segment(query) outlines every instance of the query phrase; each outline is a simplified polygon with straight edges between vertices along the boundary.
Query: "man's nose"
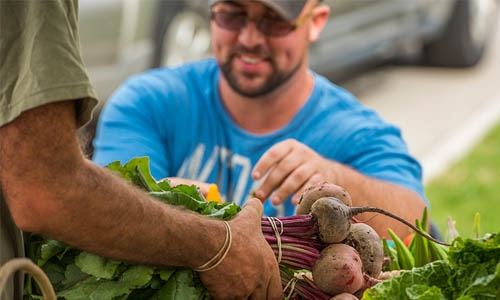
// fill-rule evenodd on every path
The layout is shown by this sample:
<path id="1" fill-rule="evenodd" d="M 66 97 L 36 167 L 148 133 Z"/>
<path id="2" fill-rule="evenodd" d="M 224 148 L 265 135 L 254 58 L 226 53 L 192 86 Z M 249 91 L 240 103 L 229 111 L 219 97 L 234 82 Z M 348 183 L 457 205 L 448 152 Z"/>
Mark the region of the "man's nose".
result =
<path id="1" fill-rule="evenodd" d="M 265 36 L 259 29 L 257 23 L 258 21 L 251 20 L 247 20 L 246 24 L 245 25 L 241 30 L 239 34 L 239 42 L 244 45 L 248 47 L 252 47 L 259 44 L 263 43 L 265 40 Z"/>

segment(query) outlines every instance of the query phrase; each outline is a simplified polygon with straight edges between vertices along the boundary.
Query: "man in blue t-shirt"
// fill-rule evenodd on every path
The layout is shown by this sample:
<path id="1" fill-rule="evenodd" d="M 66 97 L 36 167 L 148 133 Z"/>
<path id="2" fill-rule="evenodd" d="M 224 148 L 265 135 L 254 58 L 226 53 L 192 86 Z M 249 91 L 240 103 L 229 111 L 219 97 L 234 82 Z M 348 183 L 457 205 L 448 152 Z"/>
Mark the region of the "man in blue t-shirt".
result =
<path id="1" fill-rule="evenodd" d="M 210 0 L 212 43 L 215 58 L 189 63 L 176 68 L 159 68 L 131 78 L 116 91 L 102 110 L 94 143 L 94 160 L 102 166 L 119 159 L 123 164 L 135 156 L 150 157 L 152 174 L 156 179 L 169 178 L 175 183 L 187 180 L 205 189 L 207 183 L 217 183 L 224 200 L 243 204 L 252 194 L 261 199 L 267 199 L 264 204 L 264 213 L 269 216 L 293 215 L 299 195 L 311 184 L 326 181 L 342 186 L 349 192 L 356 206 L 374 206 L 391 211 L 411 222 L 420 217 L 426 204 L 421 178 L 421 166 L 409 153 L 398 129 L 382 120 L 376 112 L 361 105 L 351 94 L 310 70 L 308 66 L 308 44 L 317 40 L 329 16 L 329 7 L 317 0 L 301 1 L 252 1 L 246 0 L 224 1 Z M 368 214 L 361 217 L 383 236 L 387 236 L 387 229 L 391 228 L 402 237 L 409 233 L 405 226 L 384 216 L 373 218 Z"/>

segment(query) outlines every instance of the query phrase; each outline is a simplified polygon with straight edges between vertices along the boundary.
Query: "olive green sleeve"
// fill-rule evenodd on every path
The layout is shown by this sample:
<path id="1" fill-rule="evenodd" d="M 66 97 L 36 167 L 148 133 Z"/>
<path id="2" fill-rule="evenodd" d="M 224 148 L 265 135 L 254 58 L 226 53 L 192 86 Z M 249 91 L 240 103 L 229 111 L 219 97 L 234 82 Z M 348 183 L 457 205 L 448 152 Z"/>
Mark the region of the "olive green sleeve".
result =
<path id="1" fill-rule="evenodd" d="M 41 1 L 23 0 L 0 0 L 0 126 L 12 121 L 24 111 L 52 102 L 68 100 L 77 100 L 77 123 L 80 127 L 91 119 L 93 110 L 97 103 L 97 98 L 81 58 L 78 29 L 78 2 L 74 0 L 45 0 Z"/>

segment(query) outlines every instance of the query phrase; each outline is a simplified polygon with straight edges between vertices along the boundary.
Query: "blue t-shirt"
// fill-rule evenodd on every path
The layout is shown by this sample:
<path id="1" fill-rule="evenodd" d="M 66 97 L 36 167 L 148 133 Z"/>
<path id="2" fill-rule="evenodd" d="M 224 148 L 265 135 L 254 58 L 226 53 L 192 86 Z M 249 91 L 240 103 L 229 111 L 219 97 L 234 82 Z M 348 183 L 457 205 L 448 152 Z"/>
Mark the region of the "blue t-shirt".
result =
<path id="1" fill-rule="evenodd" d="M 314 88 L 309 100 L 285 127 L 267 134 L 253 134 L 236 125 L 222 104 L 218 90 L 220 71 L 215 59 L 206 59 L 174 68 L 159 68 L 133 77 L 124 83 L 112 96 L 106 104 L 100 116 L 94 146 L 94 161 L 102 166 L 117 160 L 125 163 L 134 157 L 145 156 L 150 158 L 152 176 L 158 180 L 173 176 L 217 184 L 224 200 L 242 205 L 258 185 L 251 177 L 252 168 L 265 151 L 278 142 L 288 139 L 295 139 L 305 144 L 324 157 L 347 165 L 366 175 L 400 185 L 416 192 L 425 199 L 421 178 L 421 166 L 409 153 L 398 128 L 385 122 L 377 113 L 359 103 L 351 94 L 314 72 Z M 264 215 L 269 216 L 294 215 L 295 207 L 289 199 L 283 204 L 277 207 L 266 201 L 264 205 Z"/>

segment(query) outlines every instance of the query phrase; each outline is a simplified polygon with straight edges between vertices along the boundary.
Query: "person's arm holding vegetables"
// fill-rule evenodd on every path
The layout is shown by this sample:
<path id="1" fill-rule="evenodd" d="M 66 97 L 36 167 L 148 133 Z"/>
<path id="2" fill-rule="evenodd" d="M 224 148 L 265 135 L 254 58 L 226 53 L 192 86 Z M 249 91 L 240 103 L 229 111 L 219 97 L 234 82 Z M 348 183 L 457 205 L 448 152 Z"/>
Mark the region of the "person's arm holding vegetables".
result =
<path id="1" fill-rule="evenodd" d="M 2 88 L 0 97 L 3 113 L 0 130 L 0 177 L 2 200 L 6 202 L 13 220 L 20 229 L 53 238 L 83 250 L 113 259 L 158 266 L 181 266 L 191 268 L 199 267 L 209 260 L 223 244 L 227 230 L 222 222 L 206 218 L 163 204 L 86 159 L 80 149 L 75 129 L 89 117 L 87 108 L 92 106 L 94 94 L 84 70 L 78 50 L 76 21 L 77 7 L 75 1 L 2 1 L 2 40 L 13 47 L 4 47 L 0 53 L 0 72 L 5 84 Z M 281 298 L 281 286 L 277 263 L 260 230 L 261 203 L 253 199 L 229 224 L 232 231 L 232 243 L 226 258 L 214 269 L 200 274 L 202 280 L 214 298 Z M 13 51 L 20 51 L 15 55 L 10 55 Z M 57 35 L 51 34 L 55 30 L 59 31 Z M 17 112 L 13 107 L 22 107 Z"/>

